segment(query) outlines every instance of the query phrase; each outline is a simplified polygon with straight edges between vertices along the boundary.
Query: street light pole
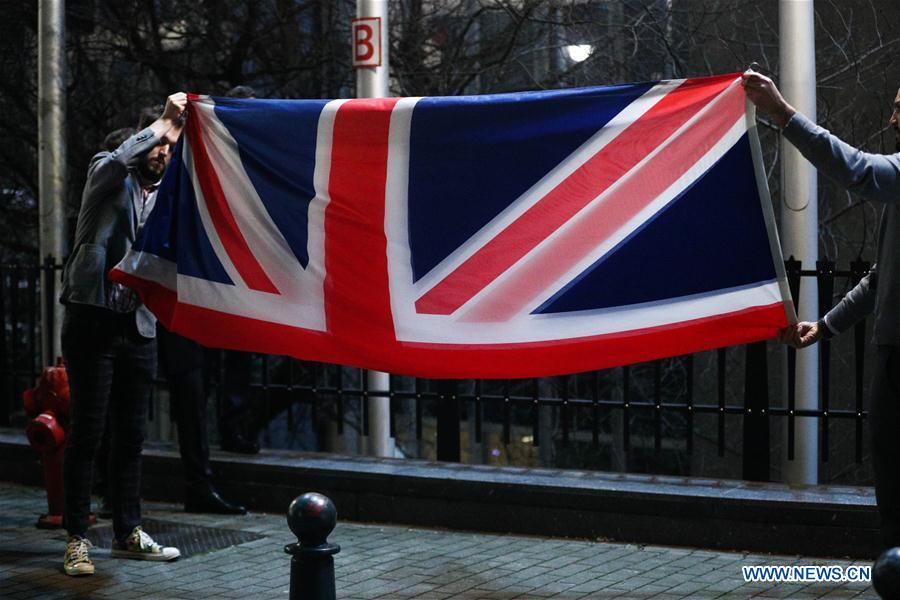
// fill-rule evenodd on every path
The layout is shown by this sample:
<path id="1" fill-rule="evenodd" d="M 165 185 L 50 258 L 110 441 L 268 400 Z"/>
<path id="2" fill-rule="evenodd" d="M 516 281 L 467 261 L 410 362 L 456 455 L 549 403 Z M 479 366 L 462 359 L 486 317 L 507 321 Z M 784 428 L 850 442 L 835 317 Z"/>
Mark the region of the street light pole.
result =
<path id="1" fill-rule="evenodd" d="M 39 259 L 42 263 L 49 257 L 55 262 L 63 259 L 65 243 L 66 151 L 65 140 L 65 0 L 41 0 L 38 12 L 38 111 L 39 229 Z M 43 333 L 42 338 L 43 365 L 52 365 L 60 354 L 60 336 L 62 317 L 62 306 L 46 293 L 41 293 L 41 301 Z M 42 270 L 41 290 L 59 290 L 59 271 Z"/>
<path id="2" fill-rule="evenodd" d="M 817 174 L 815 168 L 805 160 L 796 148 L 782 140 L 782 157 L 781 166 L 782 188 L 781 222 L 783 254 L 801 261 L 804 269 L 815 269 L 818 253 Z M 815 18 L 813 0 L 779 0 L 780 66 L 780 87 L 786 100 L 799 111 L 816 121 L 816 80 L 814 22 Z M 784 482 L 803 484 L 817 484 L 818 448 L 818 432 L 816 419 L 811 418 L 796 418 L 795 460 L 783 460 Z M 819 362 L 818 347 L 814 345 L 797 352 L 795 379 L 795 410 L 817 409 L 819 404 Z M 800 286 L 798 318 L 802 321 L 816 321 L 819 317 L 817 281 L 813 278 L 805 278 Z"/>

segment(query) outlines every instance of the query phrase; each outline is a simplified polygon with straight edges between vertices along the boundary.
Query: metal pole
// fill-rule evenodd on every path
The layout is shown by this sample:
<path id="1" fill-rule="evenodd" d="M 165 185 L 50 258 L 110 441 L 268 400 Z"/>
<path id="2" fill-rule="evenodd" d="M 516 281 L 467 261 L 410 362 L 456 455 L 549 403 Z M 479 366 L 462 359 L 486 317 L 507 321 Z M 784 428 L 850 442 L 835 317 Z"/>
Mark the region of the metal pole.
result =
<path id="1" fill-rule="evenodd" d="M 38 52 L 38 107 L 39 231 L 40 262 L 52 257 L 54 262 L 63 260 L 65 239 L 66 154 L 64 121 L 65 107 L 65 0 L 42 0 L 39 5 Z M 62 319 L 62 307 L 56 300 L 41 293 L 41 311 L 44 333 L 42 337 L 42 356 L 44 365 L 53 365 L 60 354 L 60 334 Z M 42 272 L 42 289 L 59 289 L 59 271 L 45 268 Z M 48 277 L 54 278 L 55 285 L 49 285 Z"/>
<path id="2" fill-rule="evenodd" d="M 792 145 L 782 140 L 782 196 L 781 219 L 783 253 L 802 261 L 803 269 L 813 269 L 818 259 L 817 175 L 815 170 Z M 780 87 L 787 101 L 799 111 L 816 121 L 816 80 L 813 0 L 779 0 L 780 53 Z M 789 483 L 813 484 L 817 482 L 817 461 L 818 435 L 817 422 L 811 418 L 798 418 L 796 425 L 795 456 L 793 461 L 785 459 L 783 466 L 784 480 Z M 817 409 L 819 401 L 818 346 L 813 346 L 797 352 L 795 382 L 796 388 L 796 409 Z M 799 293 L 799 319 L 805 321 L 815 321 L 819 315 L 817 281 L 813 278 L 804 278 Z"/>
<path id="3" fill-rule="evenodd" d="M 357 18 L 380 18 L 380 66 L 357 68 L 357 98 L 377 98 L 389 96 L 389 75 L 390 71 L 388 45 L 388 0 L 357 0 Z"/>
<path id="4" fill-rule="evenodd" d="M 662 0 L 660 4 L 665 16 L 665 41 L 667 48 L 674 48 L 674 30 L 672 22 L 672 4 L 673 0 Z M 664 59 L 663 72 L 663 79 L 672 79 L 674 76 L 674 61 L 671 54 L 667 52 Z"/>
<path id="5" fill-rule="evenodd" d="M 393 457 L 395 448 L 394 440 L 390 435 L 390 398 L 386 395 L 390 387 L 390 377 L 388 373 L 373 371 L 368 371 L 369 413 L 368 450 L 371 455 L 381 457 Z M 370 395 L 374 392 L 383 392 L 385 395 Z"/>
<path id="6" fill-rule="evenodd" d="M 380 55 L 379 66 L 357 67 L 357 98 L 376 98 L 389 96 L 388 7 L 387 0 L 357 0 L 357 18 L 378 18 L 380 26 L 377 51 Z M 370 454 L 383 457 L 394 456 L 394 441 L 390 436 L 390 398 L 386 395 L 390 386 L 389 374 L 380 372 L 368 371 L 368 389 L 372 392 L 385 392 L 383 396 L 369 396 L 369 427 L 368 446 Z M 367 41 L 372 42 L 371 38 L 367 36 Z"/>

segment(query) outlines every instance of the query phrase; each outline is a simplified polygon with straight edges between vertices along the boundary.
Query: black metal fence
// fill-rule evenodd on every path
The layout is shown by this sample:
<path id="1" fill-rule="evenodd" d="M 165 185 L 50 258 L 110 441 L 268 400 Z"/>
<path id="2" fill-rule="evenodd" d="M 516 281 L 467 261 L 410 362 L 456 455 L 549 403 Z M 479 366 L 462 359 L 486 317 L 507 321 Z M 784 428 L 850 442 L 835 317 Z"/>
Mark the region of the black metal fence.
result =
<path id="1" fill-rule="evenodd" d="M 9 425 L 14 413 L 22 409 L 21 398 L 22 391 L 33 385 L 41 370 L 41 336 L 42 332 L 40 314 L 41 275 L 43 266 L 23 264 L 0 265 L 0 320 L 3 336 L 0 346 L 0 386 L 3 396 L 0 406 L 0 424 Z"/>
<path id="2" fill-rule="evenodd" d="M 821 371 L 820 408 L 798 409 L 792 383 L 780 402 L 772 402 L 772 385 L 784 381 L 775 344 L 763 342 L 602 371 L 530 380 L 425 380 L 391 375 L 390 390 L 369 390 L 365 370 L 259 355 L 253 357 L 250 380 L 246 383 L 264 421 L 281 414 L 288 430 L 328 423 L 341 436 L 349 426 L 365 436 L 369 428 L 369 406 L 371 398 L 389 396 L 391 434 L 407 433 L 411 440 L 433 444 L 433 457 L 442 460 L 461 460 L 460 432 L 464 431 L 477 445 L 482 443 L 487 425 L 498 430 L 501 444 L 510 445 L 514 436 L 534 447 L 550 444 L 564 449 L 577 442 L 588 454 L 614 442 L 620 452 L 632 452 L 636 438 L 658 455 L 670 441 L 690 457 L 699 438 L 721 458 L 730 446 L 729 434 L 739 439 L 742 478 L 763 481 L 771 478 L 773 426 L 786 433 L 785 456 L 794 459 L 797 419 L 815 418 L 819 428 L 819 460 L 827 463 L 834 453 L 830 425 L 834 422 L 852 423 L 852 461 L 860 466 L 864 460 L 865 323 L 856 324 L 849 351 L 840 352 L 844 363 L 836 363 L 829 340 L 820 346 Z M 0 347 L 0 426 L 20 423 L 22 390 L 33 385 L 41 368 L 40 280 L 42 270 L 59 269 L 58 265 L 6 265 L 0 265 L 0 319 L 3 335 Z M 832 306 L 837 282 L 849 288 L 867 273 L 870 264 L 858 259 L 840 271 L 832 261 L 820 261 L 814 269 L 802 269 L 799 261 L 787 260 L 786 267 L 794 298 L 803 279 L 817 279 L 821 312 Z M 224 362 L 211 370 L 216 395 L 224 395 Z M 787 382 L 793 382 L 795 351 L 787 351 Z M 836 397 L 831 381 L 835 364 L 840 368 L 840 397 Z M 597 464 L 568 458 L 564 466 L 590 469 Z M 726 426 L 740 416 L 741 433 Z M 848 444 L 841 444 L 840 452 L 848 454 Z"/>

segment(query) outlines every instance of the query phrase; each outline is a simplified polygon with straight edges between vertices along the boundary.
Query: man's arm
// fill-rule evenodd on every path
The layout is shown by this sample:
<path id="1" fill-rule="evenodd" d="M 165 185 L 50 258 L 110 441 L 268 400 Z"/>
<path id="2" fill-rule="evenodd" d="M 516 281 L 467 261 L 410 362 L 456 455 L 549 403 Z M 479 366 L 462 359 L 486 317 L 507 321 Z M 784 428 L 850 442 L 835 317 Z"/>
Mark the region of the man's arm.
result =
<path id="1" fill-rule="evenodd" d="M 802 348 L 845 331 L 874 311 L 877 285 L 877 265 L 873 265 L 869 272 L 849 293 L 818 322 L 801 322 L 791 327 L 784 329 L 779 336 L 780 341 L 797 348 Z"/>
<path id="2" fill-rule="evenodd" d="M 799 113 L 795 113 L 784 129 L 783 134 L 816 168 L 848 190 L 881 202 L 900 202 L 900 155 L 882 155 L 863 152 L 841 140 Z"/>
<path id="3" fill-rule="evenodd" d="M 115 150 L 111 152 L 101 152 L 94 156 L 88 169 L 88 176 L 86 187 L 91 194 L 104 193 L 120 185 L 131 167 L 135 166 L 139 159 L 161 143 L 159 138 L 148 127 L 127 139 Z"/>
<path id="4" fill-rule="evenodd" d="M 163 115 L 149 126 L 126 140 L 115 150 L 107 154 L 101 153 L 94 157 L 89 168 L 87 185 L 92 194 L 105 192 L 118 186 L 127 175 L 129 168 L 133 167 L 139 159 L 155 147 L 165 143 L 174 146 L 181 131 L 184 111 L 187 101 L 187 95 L 180 92 L 169 96 Z"/>
<path id="5" fill-rule="evenodd" d="M 847 293 L 841 301 L 825 315 L 824 319 L 829 328 L 836 334 L 847 330 L 874 311 L 877 285 L 877 265 L 873 265 L 870 271 L 851 291 Z"/>
<path id="6" fill-rule="evenodd" d="M 747 71 L 743 76 L 743 85 L 748 99 L 768 114 L 783 131 L 786 138 L 817 168 L 836 180 L 846 188 L 884 202 L 900 201 L 900 155 L 887 156 L 864 153 L 840 140 L 799 113 L 784 99 L 771 79 L 753 71 Z M 800 349 L 847 330 L 874 310 L 877 282 L 877 274 L 874 264 L 869 273 L 819 322 L 800 322 L 781 331 L 779 340 Z"/>
<path id="7" fill-rule="evenodd" d="M 156 121 L 149 125 L 149 129 L 164 142 L 172 146 L 176 144 L 184 123 L 185 111 L 187 104 L 187 96 L 184 92 L 179 92 L 168 96 L 163 115 Z"/>
<path id="8" fill-rule="evenodd" d="M 815 167 L 847 189 L 881 202 L 900 202 L 900 155 L 882 155 L 863 152 L 846 143 L 800 114 L 783 98 L 770 78 L 748 70 L 743 77 L 743 85 L 748 98 L 759 108 L 769 114 L 775 123 L 783 129 L 783 134 Z"/>

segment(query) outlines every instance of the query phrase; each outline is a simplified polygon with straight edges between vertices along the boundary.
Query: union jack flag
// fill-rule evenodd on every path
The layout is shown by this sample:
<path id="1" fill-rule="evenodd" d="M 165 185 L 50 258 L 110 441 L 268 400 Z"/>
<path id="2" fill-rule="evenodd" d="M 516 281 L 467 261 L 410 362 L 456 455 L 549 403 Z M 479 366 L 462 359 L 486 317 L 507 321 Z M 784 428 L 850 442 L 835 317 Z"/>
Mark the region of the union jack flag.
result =
<path id="1" fill-rule="evenodd" d="M 769 338 L 794 319 L 760 155 L 752 106 L 746 102 L 738 73 L 723 76 L 603 87 L 462 97 L 331 100 L 246 100 L 192 95 L 187 126 L 160 188 L 154 210 L 132 250 L 109 277 L 133 287 L 167 327 L 209 346 L 241 349 L 427 377 L 529 377 L 597 369 Z"/>

